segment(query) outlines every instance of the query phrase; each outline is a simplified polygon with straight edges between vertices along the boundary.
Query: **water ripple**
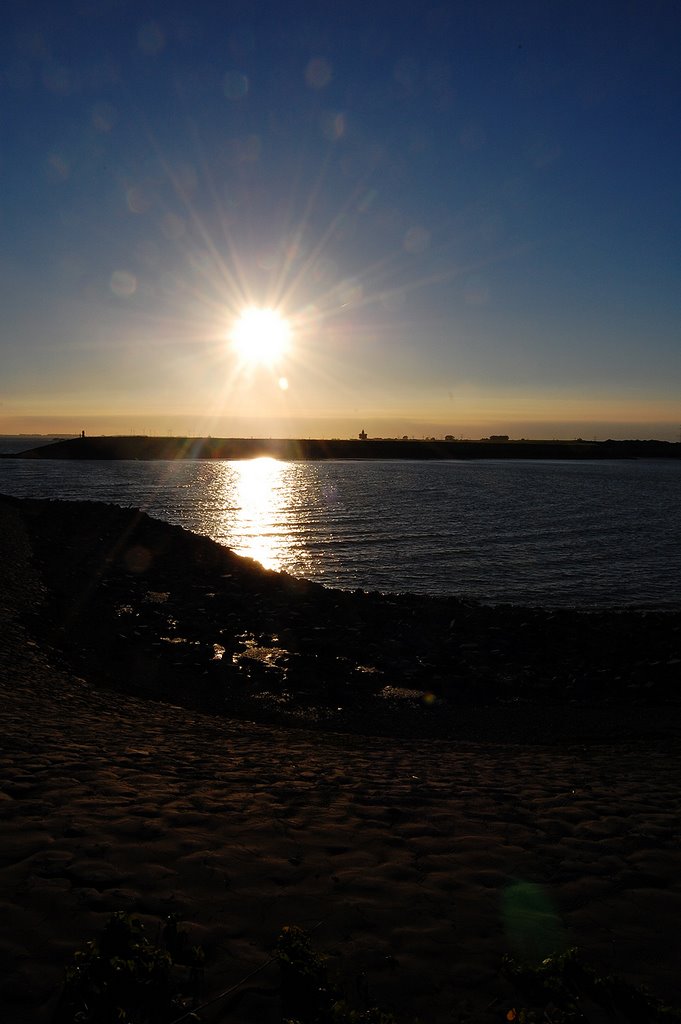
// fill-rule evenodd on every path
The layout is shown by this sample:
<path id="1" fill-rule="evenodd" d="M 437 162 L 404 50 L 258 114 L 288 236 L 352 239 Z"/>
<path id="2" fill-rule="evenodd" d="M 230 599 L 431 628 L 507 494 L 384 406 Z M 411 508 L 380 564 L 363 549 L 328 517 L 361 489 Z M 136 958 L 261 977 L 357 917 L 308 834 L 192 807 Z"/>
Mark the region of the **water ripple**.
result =
<path id="1" fill-rule="evenodd" d="M 681 519 L 677 513 L 681 494 L 681 465 L 673 461 L 420 463 L 368 462 L 279 463 L 272 460 L 185 463 L 8 461 L 0 461 L 0 492 L 22 496 L 105 501 L 142 508 L 150 514 L 208 536 L 268 566 L 337 587 L 401 592 L 468 595 L 484 601 L 566 605 L 663 605 L 681 602 Z"/>

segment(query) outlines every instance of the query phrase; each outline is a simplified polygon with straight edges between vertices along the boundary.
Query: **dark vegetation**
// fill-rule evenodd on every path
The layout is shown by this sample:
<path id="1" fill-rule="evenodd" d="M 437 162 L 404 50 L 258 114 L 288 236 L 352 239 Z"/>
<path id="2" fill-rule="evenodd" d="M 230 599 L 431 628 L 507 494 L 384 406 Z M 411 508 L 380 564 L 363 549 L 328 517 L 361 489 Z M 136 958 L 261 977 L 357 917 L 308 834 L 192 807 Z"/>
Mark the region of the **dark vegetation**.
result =
<path id="1" fill-rule="evenodd" d="M 310 935 L 302 929 L 295 926 L 287 926 L 282 931 L 277 942 L 276 955 L 280 970 L 281 1021 L 287 1024 L 395 1024 L 395 1017 L 374 1006 L 352 1007 L 331 974 L 327 958 L 314 950 Z M 369 1002 L 365 984 L 359 983 L 360 979 L 356 979 L 354 989 L 357 994 L 362 993 L 364 998 L 358 1000 L 364 1003 Z"/>
<path id="2" fill-rule="evenodd" d="M 557 611 L 509 606 L 488 607 L 464 600 L 339 591 L 265 570 L 215 543 L 133 511 L 96 503 L 20 502 L 46 586 L 44 601 L 35 610 L 34 629 L 65 667 L 92 682 L 227 715 L 349 731 L 505 740 L 520 735 L 524 742 L 640 735 L 649 738 L 676 730 L 681 720 L 680 657 L 681 611 Z"/>
<path id="3" fill-rule="evenodd" d="M 520 1009 L 510 1008 L 505 1019 L 512 1024 L 536 1024 L 543 1021 L 549 1024 L 597 1024 L 602 1021 L 610 1021 L 614 1024 L 645 1024 L 649 1022 L 676 1024 L 681 1020 L 681 1011 L 656 999 L 644 990 L 633 987 L 615 976 L 601 974 L 582 959 L 577 949 L 571 949 L 562 954 L 551 956 L 537 966 L 520 962 L 511 957 L 505 957 L 502 970 L 523 1002 Z"/>
<path id="4" fill-rule="evenodd" d="M 200 1000 L 204 966 L 203 950 L 192 946 L 174 915 L 166 920 L 156 944 L 148 939 L 141 921 L 120 912 L 111 916 L 100 939 L 86 942 L 67 969 L 65 983 L 53 1017 L 53 1024 L 178 1024 L 185 1021 L 201 1021 L 203 1009 L 222 1005 L 221 1021 L 233 1020 L 226 999 L 235 995 L 242 982 L 201 1004 Z M 576 949 L 572 949 L 532 966 L 505 956 L 500 973 L 507 981 L 510 998 L 518 1003 L 507 1008 L 495 1001 L 495 1017 L 510 1024 L 586 1024 L 679 1024 L 681 1012 L 613 976 L 602 975 L 581 959 Z M 279 966 L 280 1017 L 282 1024 L 396 1024 L 395 1016 L 371 1004 L 365 976 L 353 980 L 351 1000 L 335 978 L 328 958 L 314 950 L 309 933 L 296 926 L 285 926 L 278 939 L 273 958 Z M 243 981 L 253 978 L 253 971 Z"/>
<path id="5" fill-rule="evenodd" d="M 191 946 L 186 932 L 178 927 L 178 918 L 174 916 L 168 917 L 156 942 L 148 938 L 141 920 L 121 912 L 110 916 L 101 938 L 87 942 L 74 956 L 72 963 L 67 967 L 65 984 L 53 1017 L 53 1024 L 168 1024 L 190 1012 L 198 1003 L 203 971 L 204 956 L 201 948 Z"/>

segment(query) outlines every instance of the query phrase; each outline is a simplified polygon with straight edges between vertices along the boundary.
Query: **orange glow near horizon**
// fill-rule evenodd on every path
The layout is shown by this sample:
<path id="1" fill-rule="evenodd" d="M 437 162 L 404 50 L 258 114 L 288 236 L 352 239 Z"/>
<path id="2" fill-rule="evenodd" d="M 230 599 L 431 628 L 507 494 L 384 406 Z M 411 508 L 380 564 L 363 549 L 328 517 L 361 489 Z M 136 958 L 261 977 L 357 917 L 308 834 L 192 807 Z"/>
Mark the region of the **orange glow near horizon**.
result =
<path id="1" fill-rule="evenodd" d="M 231 412 L 227 413 L 220 404 L 211 408 L 211 394 L 197 385 L 172 409 L 160 407 L 159 401 L 129 409 L 122 401 L 105 412 L 107 395 L 102 391 L 100 407 L 94 408 L 92 394 L 87 404 L 72 400 L 62 403 L 51 396 L 41 396 L 30 403 L 16 401 L 0 411 L 0 434 L 77 434 L 84 428 L 88 434 L 133 434 L 232 437 L 355 437 L 362 428 L 372 436 L 396 437 L 452 434 L 458 437 L 476 438 L 494 433 L 506 433 L 514 437 L 541 438 L 656 438 L 678 442 L 680 418 L 678 400 L 618 399 L 612 395 L 599 399 L 591 396 L 485 393 L 481 390 L 462 389 L 445 402 L 420 402 L 407 395 L 396 395 L 391 403 L 381 404 L 377 395 L 364 396 L 350 409 L 334 395 L 327 382 L 316 379 L 319 395 L 317 403 L 280 404 L 301 390 L 283 368 L 260 367 L 272 377 L 272 386 L 266 392 L 268 409 L 253 400 L 252 380 L 258 367 L 242 365 L 230 381 Z M 291 370 L 299 377 L 309 365 L 300 351 Z M 225 363 L 216 362 L 212 370 L 224 372 Z M 196 397 L 205 402 L 203 411 L 195 406 Z"/>

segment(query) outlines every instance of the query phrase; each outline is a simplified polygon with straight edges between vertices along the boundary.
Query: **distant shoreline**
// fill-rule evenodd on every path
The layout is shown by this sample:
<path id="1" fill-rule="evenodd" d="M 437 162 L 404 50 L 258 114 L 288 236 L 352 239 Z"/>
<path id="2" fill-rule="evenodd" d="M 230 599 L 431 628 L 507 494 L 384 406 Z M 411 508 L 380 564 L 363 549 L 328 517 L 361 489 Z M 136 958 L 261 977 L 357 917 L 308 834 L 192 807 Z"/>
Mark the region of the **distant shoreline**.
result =
<path id="1" fill-rule="evenodd" d="M 503 440 L 459 440 L 333 439 L 212 438 L 125 436 L 94 436 L 60 440 L 2 458 L 79 460 L 237 460 L 268 456 L 280 460 L 452 460 L 507 459 L 592 460 L 655 458 L 681 459 L 681 443 L 654 440 L 560 441 Z"/>

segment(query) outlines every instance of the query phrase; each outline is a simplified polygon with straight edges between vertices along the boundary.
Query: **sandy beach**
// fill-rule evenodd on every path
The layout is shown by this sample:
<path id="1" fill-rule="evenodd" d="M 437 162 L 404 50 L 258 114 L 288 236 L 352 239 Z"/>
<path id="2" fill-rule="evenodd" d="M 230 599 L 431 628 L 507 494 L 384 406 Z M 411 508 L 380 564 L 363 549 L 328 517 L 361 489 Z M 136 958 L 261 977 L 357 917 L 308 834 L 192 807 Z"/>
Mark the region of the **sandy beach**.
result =
<path id="1" fill-rule="evenodd" d="M 56 511 L 45 503 L 0 499 L 0 676 L 1 697 L 0 1001 L 7 1024 L 47 1024 L 59 994 L 65 964 L 82 940 L 95 937 L 112 910 L 132 910 L 153 926 L 169 912 L 179 912 L 192 937 L 206 949 L 205 1000 L 209 1000 L 267 961 L 282 925 L 313 927 L 315 945 L 352 978 L 363 972 L 372 998 L 406 1022 L 503 1021 L 515 997 L 499 966 L 505 951 L 534 958 L 577 945 L 592 963 L 680 1003 L 681 827 L 678 672 L 679 615 L 651 616 L 639 627 L 637 661 L 628 650 L 635 619 L 600 622 L 601 652 L 612 671 L 589 696 L 580 690 L 580 672 L 598 650 L 596 643 L 559 659 L 574 687 L 559 700 L 537 684 L 550 660 L 551 626 L 529 614 L 520 646 L 512 611 L 490 616 L 461 606 L 470 631 L 454 643 L 451 626 L 442 647 L 415 627 L 406 646 L 402 623 L 409 601 L 366 605 L 260 571 L 181 531 L 128 516 L 93 506 Z M 277 971 L 272 965 L 204 1012 L 206 1021 L 277 1022 Z M 479 681 L 456 698 L 442 666 L 456 654 L 459 678 Z M 326 690 L 322 708 L 310 698 L 312 676 Z M 508 696 L 514 679 L 527 681 L 519 702 Z M 369 652 L 361 621 L 371 624 L 377 649 Z M 576 646 L 564 621 L 561 627 L 565 652 Z M 423 697 L 428 672 L 437 684 Z"/>

